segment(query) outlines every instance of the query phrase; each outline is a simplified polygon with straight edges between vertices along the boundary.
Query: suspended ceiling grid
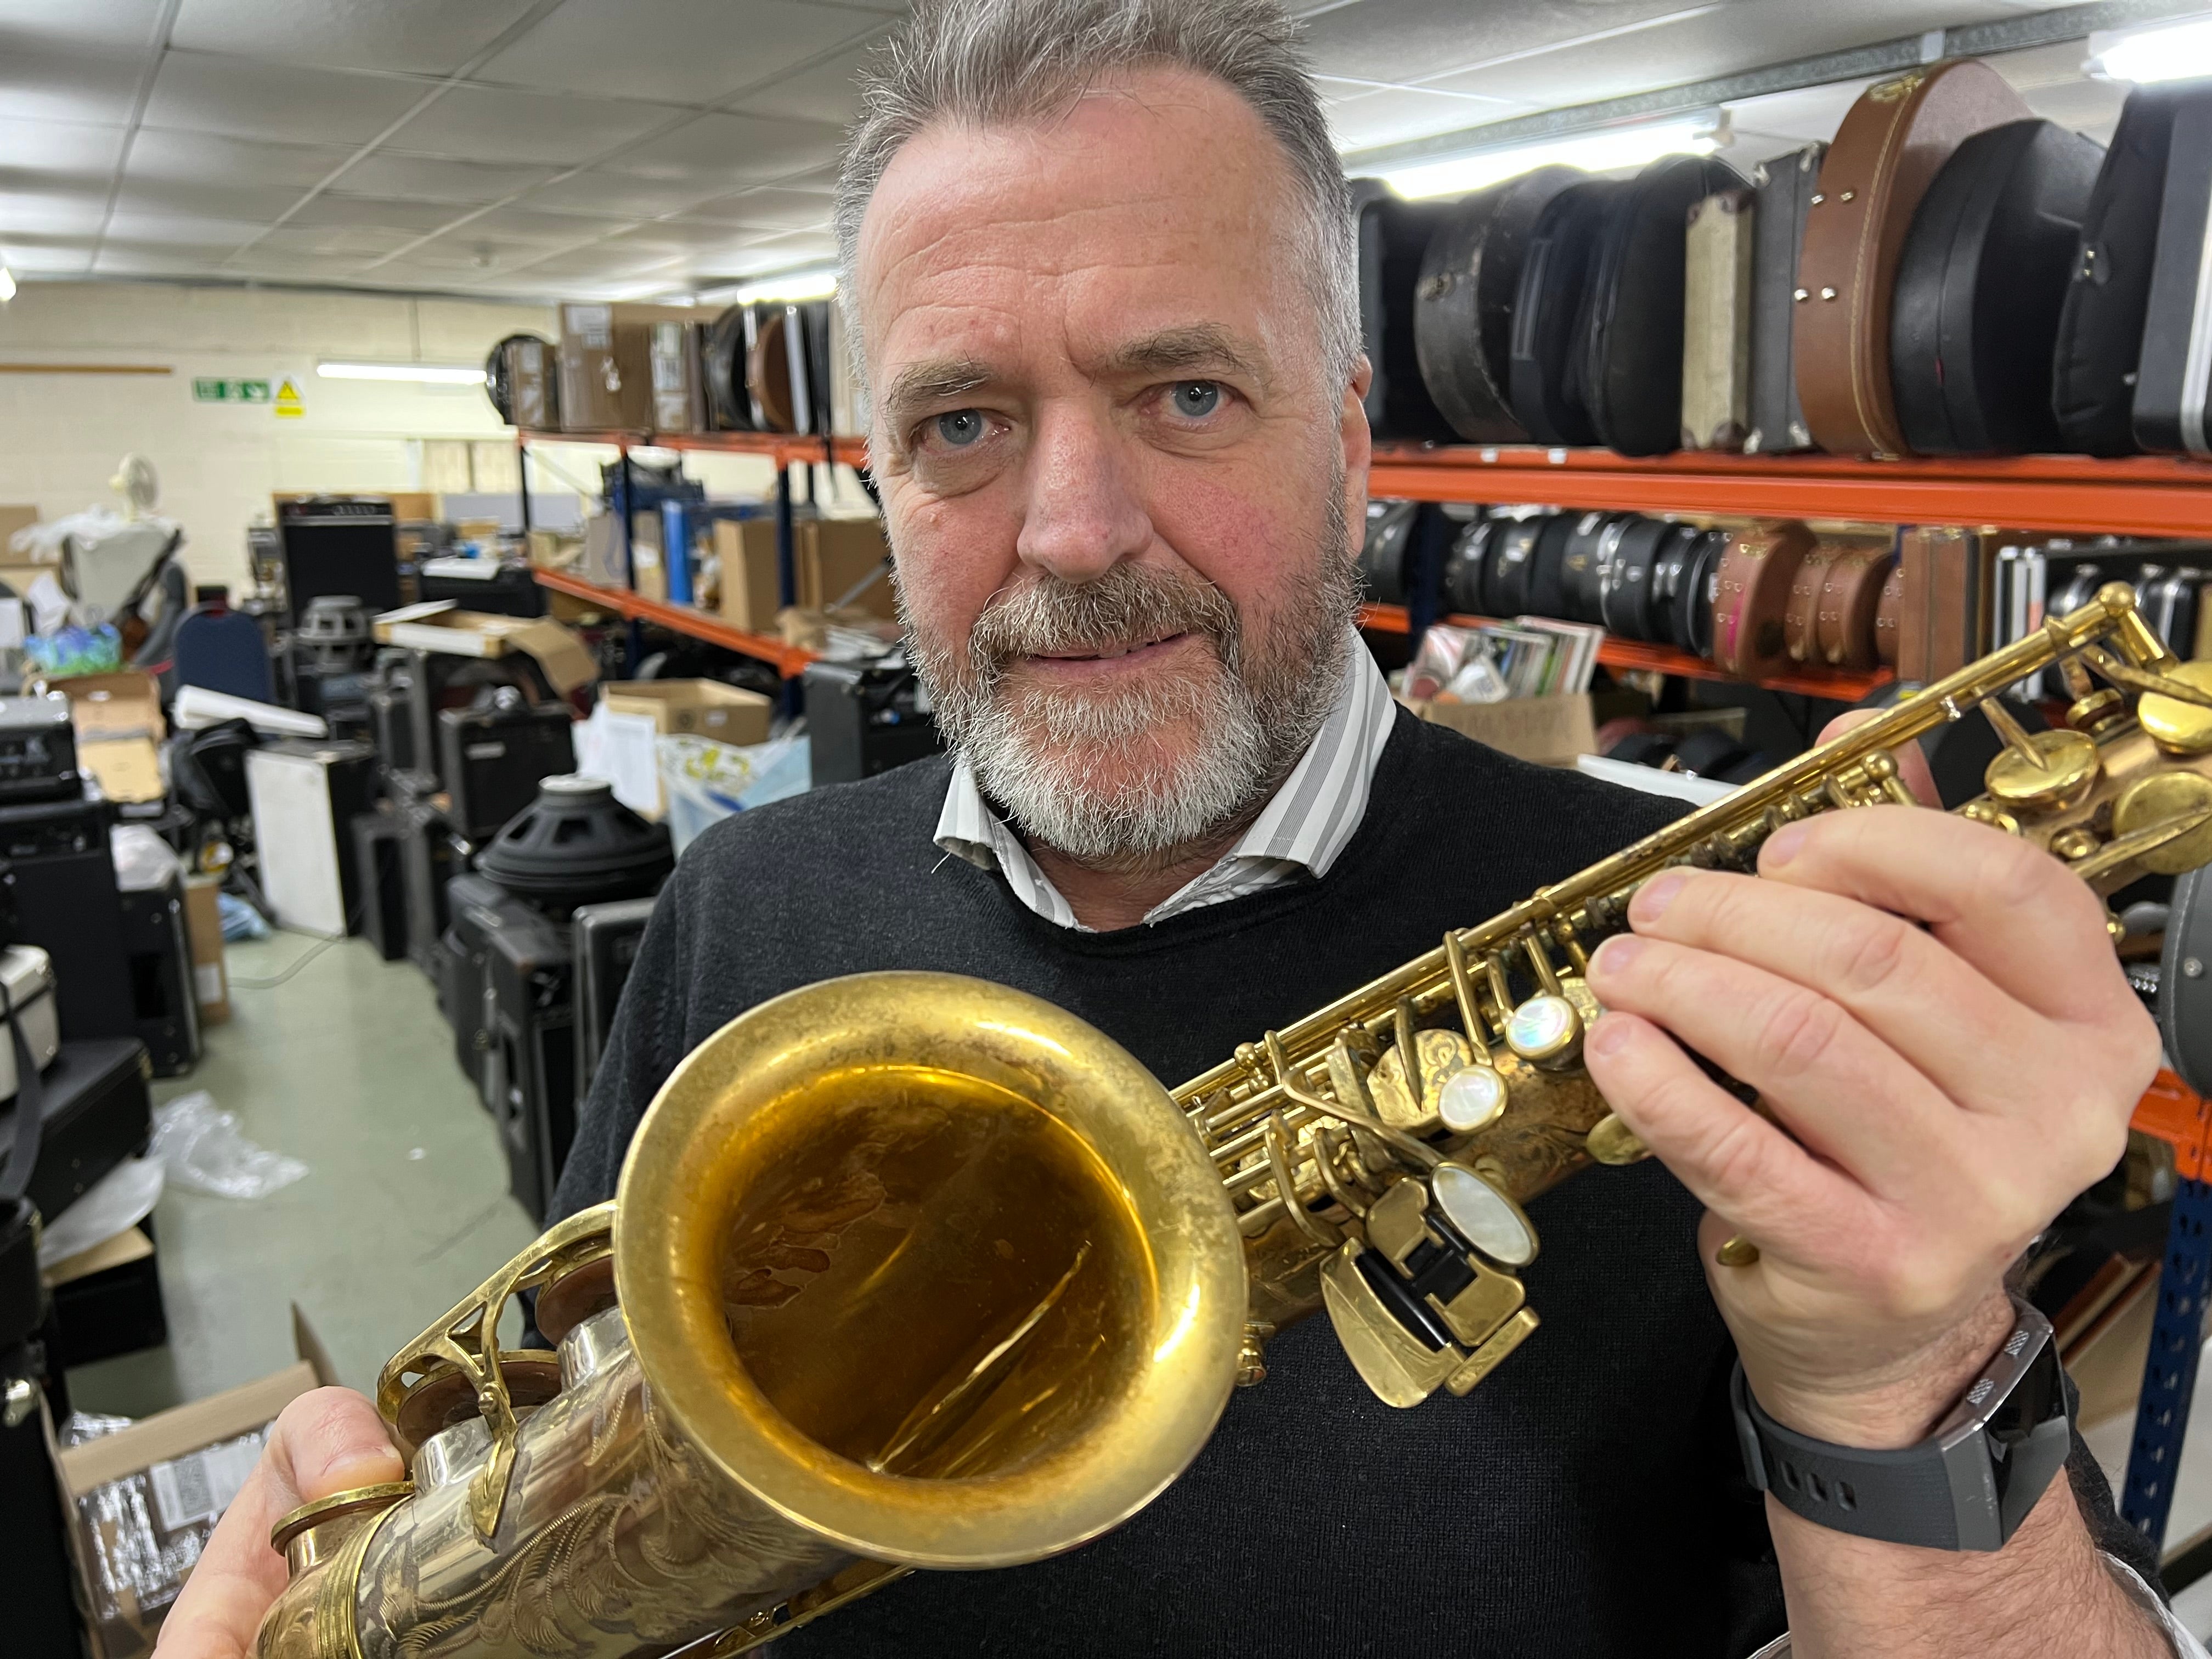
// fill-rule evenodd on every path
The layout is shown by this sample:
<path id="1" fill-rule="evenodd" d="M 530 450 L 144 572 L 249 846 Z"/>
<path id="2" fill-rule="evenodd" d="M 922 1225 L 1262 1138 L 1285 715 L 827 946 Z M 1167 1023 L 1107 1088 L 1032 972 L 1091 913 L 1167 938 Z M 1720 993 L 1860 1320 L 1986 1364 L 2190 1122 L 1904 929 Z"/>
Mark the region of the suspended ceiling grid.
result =
<path id="1" fill-rule="evenodd" d="M 536 299 L 640 297 L 688 292 L 826 264 L 830 194 L 842 128 L 855 112 L 854 70 L 905 8 L 888 0 L 0 0 L 0 258 L 23 278 L 147 277 L 262 282 Z M 1997 1 L 1707 0 L 1322 0 L 1304 11 L 1339 143 L 1354 151 L 1951 26 L 1994 21 L 2048 8 Z M 1735 153 L 1746 161 L 1831 134 L 1861 82 L 1732 102 Z M 2103 137 L 2124 90 L 2081 78 L 2078 42 L 1999 59 L 2040 113 Z"/>

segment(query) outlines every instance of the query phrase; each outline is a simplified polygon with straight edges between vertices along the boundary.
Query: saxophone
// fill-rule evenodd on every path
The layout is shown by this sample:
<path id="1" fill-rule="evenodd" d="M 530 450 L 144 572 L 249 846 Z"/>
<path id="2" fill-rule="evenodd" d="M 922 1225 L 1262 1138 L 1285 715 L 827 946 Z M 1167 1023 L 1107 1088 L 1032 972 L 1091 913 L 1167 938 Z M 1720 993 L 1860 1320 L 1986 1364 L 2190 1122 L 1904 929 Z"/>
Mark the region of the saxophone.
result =
<path id="1" fill-rule="evenodd" d="M 1133 1516 L 1179 1474 L 1210 1435 L 1233 1387 L 1261 1381 L 1267 1337 L 1322 1307 L 1364 1379 L 1393 1405 L 1471 1389 L 1539 1328 L 1519 1276 L 1539 1247 L 1522 1204 L 1575 1171 L 1647 1155 L 1577 1064 L 1583 1032 L 1600 1010 L 1583 982 L 1589 949 L 1621 928 L 1638 884 L 1670 865 L 1750 870 L 1766 836 L 1808 814 L 1910 799 L 1892 751 L 1978 708 L 2004 740 L 1966 816 L 2049 851 L 2098 891 L 2212 862 L 2212 664 L 2177 661 L 2118 586 L 1727 797 L 1470 929 L 1170 1091 L 1115 1043 L 1060 1009 L 1009 988 L 941 974 L 873 973 L 807 987 L 750 1010 L 692 1052 L 655 1097 L 630 1146 L 615 1200 L 561 1222 L 392 1358 L 377 1402 L 410 1468 L 408 1481 L 338 1493 L 287 1516 L 272 1535 L 293 1576 L 259 1632 L 259 1659 L 608 1659 L 638 1653 L 734 1656 L 911 1569 L 1012 1565 L 1075 1547 Z M 2061 726 L 2029 734 L 1996 696 L 2056 664 L 2073 700 Z M 499 1327 L 525 1291 L 553 1352 L 502 1348 Z"/>

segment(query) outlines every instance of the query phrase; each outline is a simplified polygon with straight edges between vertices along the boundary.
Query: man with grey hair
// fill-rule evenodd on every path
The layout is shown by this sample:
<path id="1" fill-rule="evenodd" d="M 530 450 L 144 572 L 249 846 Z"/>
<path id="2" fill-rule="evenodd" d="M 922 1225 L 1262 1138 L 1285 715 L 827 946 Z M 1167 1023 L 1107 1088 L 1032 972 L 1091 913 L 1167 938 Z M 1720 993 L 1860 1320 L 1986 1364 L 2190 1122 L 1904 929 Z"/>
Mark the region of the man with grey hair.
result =
<path id="1" fill-rule="evenodd" d="M 1510 761 L 1398 711 L 1352 631 L 1352 526 L 1363 520 L 1368 457 L 1345 188 L 1290 25 L 1273 0 L 920 0 L 869 82 L 837 209 L 845 304 L 874 398 L 872 441 L 911 641 L 954 747 L 951 757 L 740 816 L 699 841 L 659 901 L 559 1189 L 563 1211 L 606 1197 L 643 1109 L 684 1054 L 744 1009 L 800 984 L 870 968 L 926 968 L 989 976 L 1060 1002 L 1177 1080 L 1613 850 L 1665 817 L 1650 800 Z M 1960 1553 L 1820 1525 L 1744 1482 L 1729 1380 L 1778 1428 L 1850 1456 L 1919 1443 L 2008 1341 L 2005 1268 L 2072 1194 L 2111 1168 L 2158 1045 L 2106 947 L 2100 907 L 2059 866 L 2014 840 L 1942 814 L 1882 807 L 1788 826 L 1765 844 L 1760 879 L 1683 870 L 1650 882 L 1589 973 L 1607 1012 L 1585 1043 L 1590 1074 L 1658 1160 L 1557 1188 L 1532 1206 L 1547 1247 L 1528 1279 L 1547 1323 L 1471 1395 L 1395 1412 L 1367 1392 L 1319 1320 L 1282 1334 L 1190 1471 L 1121 1530 L 1059 1559 L 989 1574 L 917 1574 L 779 1641 L 790 1656 L 1346 1654 L 1745 1655 L 1791 1626 L 1800 1655 L 2142 1656 L 2198 1652 L 2144 1585 L 2155 1568 L 2087 1458 L 2025 1501 L 2003 1548 Z M 326 1389 L 290 1409 L 170 1621 L 163 1659 L 236 1659 L 283 1569 L 258 1540 L 300 1498 L 392 1476 L 392 1454 L 362 1401 Z M 1759 1089 L 1784 1131 L 1709 1081 L 1686 1048 Z M 1717 1260 L 1732 1233 L 1757 1242 L 1757 1261 Z M 2044 968 L 2080 963 L 2061 995 Z"/>

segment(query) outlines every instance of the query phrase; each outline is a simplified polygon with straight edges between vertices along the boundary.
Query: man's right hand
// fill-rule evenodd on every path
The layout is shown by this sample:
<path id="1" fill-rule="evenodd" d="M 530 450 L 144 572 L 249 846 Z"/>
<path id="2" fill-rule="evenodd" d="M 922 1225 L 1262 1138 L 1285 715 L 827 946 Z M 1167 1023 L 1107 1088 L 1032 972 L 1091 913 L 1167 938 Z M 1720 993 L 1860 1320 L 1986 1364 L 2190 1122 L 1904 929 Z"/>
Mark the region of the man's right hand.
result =
<path id="1" fill-rule="evenodd" d="M 262 1617 L 289 1582 L 285 1561 L 269 1544 L 274 1524 L 299 1506 L 347 1489 L 402 1480 L 404 1468 L 371 1403 L 355 1391 L 326 1386 L 295 1398 L 276 1420 L 260 1462 L 224 1514 L 161 1627 L 155 1659 L 244 1659 L 252 1653 Z"/>

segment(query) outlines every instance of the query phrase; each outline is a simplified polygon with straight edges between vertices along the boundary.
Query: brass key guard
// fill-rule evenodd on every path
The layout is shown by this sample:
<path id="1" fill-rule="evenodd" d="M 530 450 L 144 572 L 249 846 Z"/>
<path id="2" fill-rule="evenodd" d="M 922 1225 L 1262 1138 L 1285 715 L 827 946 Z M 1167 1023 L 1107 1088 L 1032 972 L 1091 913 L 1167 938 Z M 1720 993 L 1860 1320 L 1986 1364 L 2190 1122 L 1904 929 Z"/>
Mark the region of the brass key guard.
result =
<path id="1" fill-rule="evenodd" d="M 1579 1067 L 1582 1036 L 1600 1012 L 1584 981 L 1589 950 L 1619 930 L 1638 885 L 1674 865 L 1750 872 L 1764 839 L 1785 823 L 1828 811 L 1910 801 L 1892 752 L 1943 723 L 1984 712 L 2006 743 L 1965 816 L 2051 852 L 2099 891 L 2212 860 L 2212 672 L 2175 661 L 2116 583 L 2078 611 L 1364 987 L 1168 1092 L 1110 1040 L 1058 1009 L 1005 988 L 937 974 L 867 975 L 808 988 L 753 1009 L 706 1041 L 661 1088 L 635 1137 L 615 1202 L 562 1223 L 394 1358 L 379 1401 L 410 1454 L 413 1485 L 337 1495 L 279 1525 L 295 1580 L 262 1626 L 260 1659 L 605 1659 L 716 1637 L 704 1653 L 734 1656 L 913 1568 L 1008 1565 L 1074 1547 L 1135 1513 L 1181 1472 L 1209 1436 L 1234 1382 L 1260 1382 L 1267 1338 L 1323 1305 L 1362 1376 L 1395 1405 L 1472 1389 L 1539 1329 L 1519 1276 L 1539 1247 L 1523 1203 L 1581 1169 L 1646 1155 Z M 2063 729 L 2029 735 L 1993 699 L 2055 662 L 2075 697 Z M 497 1347 L 500 1316 L 530 1288 L 560 1363 Z"/>

